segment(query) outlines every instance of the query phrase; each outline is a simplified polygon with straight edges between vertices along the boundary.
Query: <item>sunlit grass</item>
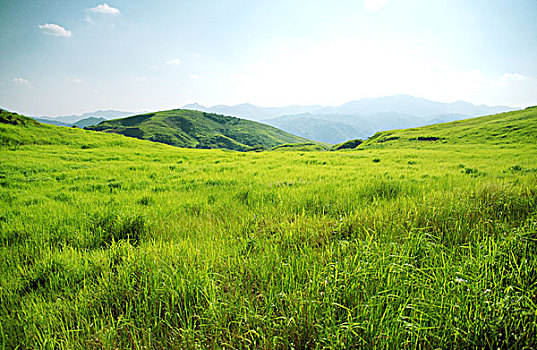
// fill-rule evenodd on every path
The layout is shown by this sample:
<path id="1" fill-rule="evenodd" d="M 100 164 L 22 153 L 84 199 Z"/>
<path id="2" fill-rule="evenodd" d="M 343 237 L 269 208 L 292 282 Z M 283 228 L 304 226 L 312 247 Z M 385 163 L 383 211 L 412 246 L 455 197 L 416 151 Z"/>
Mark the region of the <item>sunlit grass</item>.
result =
<path id="1" fill-rule="evenodd" d="M 245 153 L 216 150 L 181 149 L 120 137 L 72 130 L 83 138 L 63 138 L 66 144 L 2 146 L 0 154 L 0 342 L 6 348 L 292 348 L 522 348 L 536 345 L 537 189 L 537 147 L 532 144 L 498 145 L 468 145 L 438 144 L 331 152 L 302 151 Z"/>

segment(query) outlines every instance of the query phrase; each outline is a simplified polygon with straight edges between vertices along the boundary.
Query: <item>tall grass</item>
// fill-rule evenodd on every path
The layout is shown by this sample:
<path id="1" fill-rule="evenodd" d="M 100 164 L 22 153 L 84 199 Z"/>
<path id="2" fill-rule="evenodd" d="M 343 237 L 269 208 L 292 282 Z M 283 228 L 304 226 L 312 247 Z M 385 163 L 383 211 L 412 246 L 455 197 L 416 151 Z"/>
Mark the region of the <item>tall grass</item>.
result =
<path id="1" fill-rule="evenodd" d="M 184 150 L 141 142 L 134 148 L 93 142 L 91 148 L 71 145 L 32 145 L 0 150 L 0 340 L 3 348 L 380 348 L 527 348 L 536 347 L 537 187 L 537 150 L 532 144 L 519 147 L 431 145 L 422 148 L 380 149 L 345 152 L 281 152 L 239 153 L 214 150 Z M 465 172 L 467 168 L 478 169 L 478 174 Z"/>

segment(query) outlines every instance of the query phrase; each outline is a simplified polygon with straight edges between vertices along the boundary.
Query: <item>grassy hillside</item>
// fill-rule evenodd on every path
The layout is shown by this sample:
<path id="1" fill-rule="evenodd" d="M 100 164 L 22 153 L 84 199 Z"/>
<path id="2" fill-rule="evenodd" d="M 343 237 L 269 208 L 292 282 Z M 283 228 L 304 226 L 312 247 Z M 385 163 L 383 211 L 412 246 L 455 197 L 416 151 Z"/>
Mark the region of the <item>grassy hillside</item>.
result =
<path id="1" fill-rule="evenodd" d="M 261 147 L 270 148 L 283 144 L 309 142 L 309 140 L 289 134 L 276 128 L 255 122 L 232 117 L 189 110 L 172 110 L 163 112 L 151 113 L 103 122 L 87 129 L 91 130 L 117 133 L 132 137 L 159 142 L 180 147 L 209 149 L 214 148 L 222 148 L 243 151 Z"/>
<path id="2" fill-rule="evenodd" d="M 393 147 L 411 144 L 417 145 L 432 142 L 438 142 L 450 144 L 498 144 L 537 143 L 537 107 L 532 107 L 524 110 L 464 120 L 409 129 L 380 132 L 368 139 L 362 146 L 382 146 Z"/>
<path id="3" fill-rule="evenodd" d="M 21 116 L 1 113 L 0 122 L 0 348 L 134 349 L 231 348 L 285 349 L 319 348 L 339 349 L 362 348 L 534 348 L 537 343 L 536 273 L 537 269 L 537 143 L 514 132 L 506 136 L 517 143 L 429 142 L 418 148 L 414 141 L 384 142 L 375 147 L 352 151 L 311 151 L 311 144 L 298 151 L 246 152 L 178 148 L 112 134 L 41 125 Z M 537 132 L 530 122 L 522 132 Z"/>
<path id="4" fill-rule="evenodd" d="M 98 147 L 133 147 L 140 144 L 137 140 L 133 140 L 119 135 L 100 133 L 94 133 L 76 128 L 62 127 L 46 124 L 42 124 L 31 118 L 0 109 L 0 146 L 15 149 L 19 148 L 26 145 L 63 145 L 86 149 Z"/>

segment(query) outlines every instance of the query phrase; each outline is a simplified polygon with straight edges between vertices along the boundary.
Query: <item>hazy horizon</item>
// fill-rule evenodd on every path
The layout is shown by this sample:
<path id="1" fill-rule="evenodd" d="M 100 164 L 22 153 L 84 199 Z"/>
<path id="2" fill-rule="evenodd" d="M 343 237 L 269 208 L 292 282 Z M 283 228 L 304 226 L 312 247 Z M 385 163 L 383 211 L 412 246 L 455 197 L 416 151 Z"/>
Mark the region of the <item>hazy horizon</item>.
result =
<path id="1" fill-rule="evenodd" d="M 351 1 L 275 1 L 268 3 L 249 2 L 244 0 L 182 3 L 164 1 L 140 2 L 118 1 L 62 2 L 57 0 L 37 3 L 27 0 L 14 2 L 0 0 L 2 10 L 0 17 L 0 107 L 35 116 L 74 115 L 99 110 L 144 111 L 166 110 L 192 103 L 208 106 L 248 103 L 266 107 L 319 104 L 333 106 L 364 98 L 404 94 L 445 103 L 463 101 L 481 105 L 523 108 L 537 103 L 537 1 L 525 0 L 510 3 L 502 1 L 457 1 L 444 2 L 377 0 Z"/>
<path id="2" fill-rule="evenodd" d="M 211 105 L 205 105 L 195 102 L 184 104 L 169 108 L 170 109 L 189 109 L 189 106 L 196 105 L 201 108 L 211 109 L 219 107 L 238 107 L 247 105 L 262 109 L 275 109 L 293 107 L 316 107 L 320 110 L 327 108 L 334 108 L 341 107 L 349 103 L 358 102 L 360 101 L 389 98 L 401 96 L 409 97 L 418 100 L 423 99 L 430 102 L 437 103 L 445 103 L 443 102 L 426 99 L 421 97 L 402 94 L 396 94 L 398 95 L 383 96 L 359 99 L 347 101 L 341 104 L 335 105 L 322 105 L 318 104 L 304 105 L 295 104 L 267 106 L 261 106 L 245 102 L 232 105 L 221 104 Z M 146 110 L 140 110 L 136 111 L 132 110 L 102 109 L 97 109 L 95 110 L 89 110 L 78 113 L 51 115 L 27 115 L 33 117 L 54 118 L 70 116 L 81 116 L 90 115 L 107 112 L 117 112 L 134 114 L 138 114 L 162 111 L 164 109 Z M 509 107 L 515 109 L 523 109 L 526 107 L 514 106 L 486 105 L 487 104 L 472 104 L 473 106 L 480 107 Z M 468 101 L 456 100 L 457 101 L 445 102 L 446 104 L 455 103 L 469 103 Z M 8 110 L 12 112 L 21 113 L 23 112 L 15 110 Z M 6 107 L 0 106 L 1 109 Z"/>

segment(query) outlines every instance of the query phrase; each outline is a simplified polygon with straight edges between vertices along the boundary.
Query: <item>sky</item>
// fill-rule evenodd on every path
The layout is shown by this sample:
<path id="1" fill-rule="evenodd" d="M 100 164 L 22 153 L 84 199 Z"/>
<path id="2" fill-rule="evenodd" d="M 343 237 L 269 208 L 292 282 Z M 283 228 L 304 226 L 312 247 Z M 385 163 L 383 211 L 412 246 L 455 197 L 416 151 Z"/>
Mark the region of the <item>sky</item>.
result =
<path id="1" fill-rule="evenodd" d="M 362 98 L 406 94 L 443 102 L 462 100 L 477 104 L 523 107 L 537 104 L 537 0 L 279 0 L 151 0 L 62 1 L 54 0 L 0 0 L 0 108 L 34 116 L 53 116 L 79 114 L 95 110 L 152 111 L 172 109 L 196 102 L 205 105 L 252 103 L 261 106 L 280 106 L 298 104 L 337 105 Z"/>

